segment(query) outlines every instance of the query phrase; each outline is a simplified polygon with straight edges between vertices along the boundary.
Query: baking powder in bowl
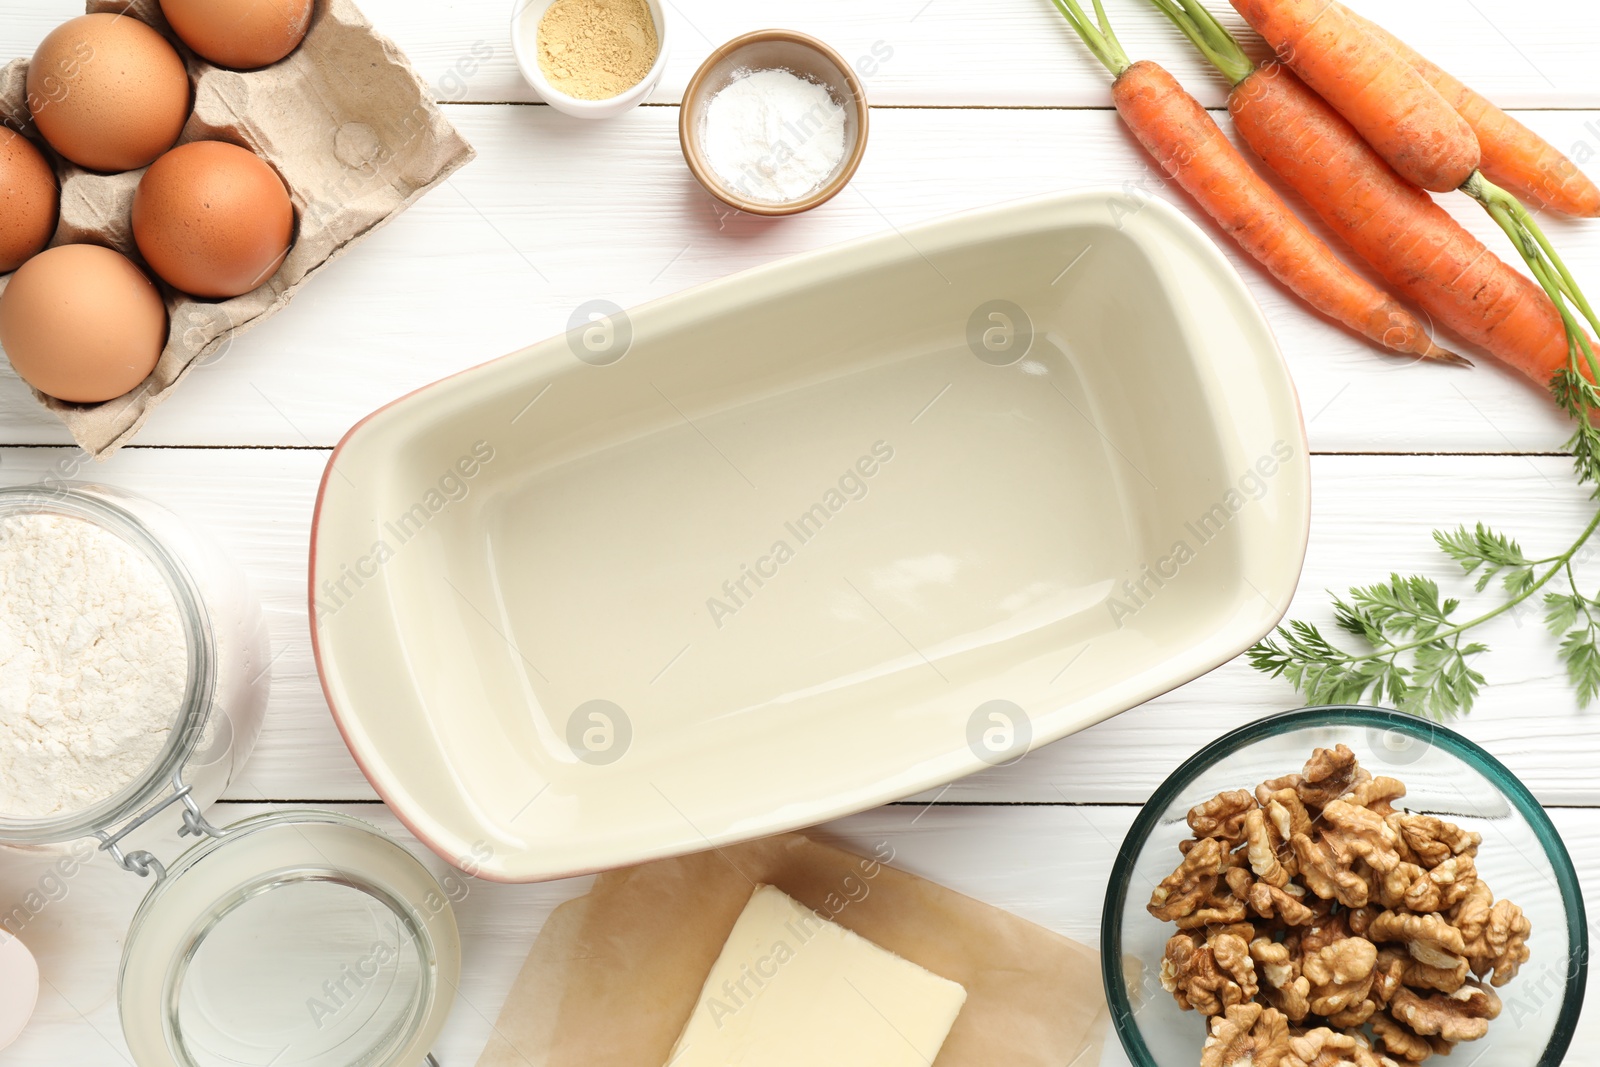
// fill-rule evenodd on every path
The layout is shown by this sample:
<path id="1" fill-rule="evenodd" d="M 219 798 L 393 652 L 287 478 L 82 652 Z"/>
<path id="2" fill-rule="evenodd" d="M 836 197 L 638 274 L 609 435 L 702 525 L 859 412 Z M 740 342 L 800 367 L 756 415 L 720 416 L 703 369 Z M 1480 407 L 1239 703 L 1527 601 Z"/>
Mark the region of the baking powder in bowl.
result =
<path id="1" fill-rule="evenodd" d="M 764 203 L 782 203 L 800 199 L 817 189 L 833 175 L 846 156 L 846 112 L 826 87 L 783 69 L 743 72 L 713 97 L 706 109 L 702 139 L 706 160 L 723 185 L 748 199 Z"/>
<path id="2" fill-rule="evenodd" d="M 12 818 L 41 818 L 91 807 L 130 785 L 157 757 L 167 741 L 187 686 L 187 641 L 177 602 L 161 574 L 136 548 L 94 523 L 62 515 L 34 513 L 0 519 L 0 814 Z"/>

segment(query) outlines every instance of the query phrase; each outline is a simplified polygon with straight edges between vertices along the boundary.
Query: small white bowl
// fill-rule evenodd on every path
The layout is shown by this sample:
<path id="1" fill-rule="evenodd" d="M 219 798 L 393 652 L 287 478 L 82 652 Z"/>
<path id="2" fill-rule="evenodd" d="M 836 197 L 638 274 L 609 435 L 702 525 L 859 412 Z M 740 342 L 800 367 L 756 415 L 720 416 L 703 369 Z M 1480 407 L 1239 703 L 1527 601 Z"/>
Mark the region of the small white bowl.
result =
<path id="1" fill-rule="evenodd" d="M 584 119 L 606 119 L 625 113 L 647 99 L 658 85 L 664 73 L 668 56 L 668 28 L 665 9 L 660 0 L 646 0 L 656 29 L 659 43 L 658 55 L 650 70 L 641 82 L 617 96 L 599 100 L 581 99 L 557 90 L 544 75 L 537 58 L 537 38 L 539 23 L 554 0 L 516 0 L 512 16 L 511 37 L 516 60 L 523 77 L 546 103 L 567 114 Z"/>
<path id="2" fill-rule="evenodd" d="M 19 939 L 5 931 L 0 931 L 0 1049 L 6 1048 L 18 1038 L 32 1016 L 37 1000 L 40 985 L 38 967 L 32 955 Z"/>

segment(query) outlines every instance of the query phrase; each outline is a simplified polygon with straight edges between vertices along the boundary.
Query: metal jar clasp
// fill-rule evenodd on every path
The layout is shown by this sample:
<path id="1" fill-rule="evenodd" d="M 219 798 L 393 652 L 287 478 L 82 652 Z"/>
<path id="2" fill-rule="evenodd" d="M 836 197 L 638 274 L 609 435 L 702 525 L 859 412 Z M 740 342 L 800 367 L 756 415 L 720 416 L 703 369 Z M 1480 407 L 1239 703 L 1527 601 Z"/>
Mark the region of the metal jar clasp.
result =
<path id="1" fill-rule="evenodd" d="M 192 794 L 192 786 L 183 782 L 181 769 L 172 778 L 173 792 L 153 804 L 113 833 L 109 830 L 96 831 L 94 835 L 101 843 L 100 850 L 109 852 L 112 859 L 125 869 L 143 878 L 154 873 L 158 882 L 166 877 L 166 868 L 157 857 L 145 850 L 124 851 L 120 844 L 123 839 L 175 803 L 183 804 L 182 821 L 179 836 L 207 836 L 217 840 L 223 838 L 228 832 L 217 828 L 207 821 Z"/>

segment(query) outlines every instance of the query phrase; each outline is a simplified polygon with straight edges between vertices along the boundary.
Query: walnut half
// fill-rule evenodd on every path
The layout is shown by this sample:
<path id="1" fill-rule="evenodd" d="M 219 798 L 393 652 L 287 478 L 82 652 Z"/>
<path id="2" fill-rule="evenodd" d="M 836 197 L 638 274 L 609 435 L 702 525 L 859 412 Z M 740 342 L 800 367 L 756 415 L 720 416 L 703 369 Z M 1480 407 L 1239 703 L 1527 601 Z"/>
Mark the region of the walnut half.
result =
<path id="1" fill-rule="evenodd" d="M 1327 945 L 1303 961 L 1303 973 L 1310 983 L 1310 1006 L 1314 1014 L 1328 1016 L 1340 1013 L 1365 999 L 1372 985 L 1377 961 L 1377 947 L 1363 938 L 1348 937 Z"/>
<path id="2" fill-rule="evenodd" d="M 1201 1067 L 1281 1067 L 1289 1049 L 1290 1033 L 1287 1019 L 1276 1010 L 1252 1003 L 1230 1007 L 1225 1014 L 1211 1018 L 1210 1033 L 1203 1048 L 1200 1061 Z"/>
<path id="3" fill-rule="evenodd" d="M 1406 1025 L 1418 1035 L 1425 1037 L 1437 1036 L 1449 1042 L 1478 1040 L 1487 1034 L 1488 1022 L 1500 1014 L 1501 1001 L 1490 989 L 1470 982 L 1455 994 L 1434 994 L 1425 998 L 1406 988 L 1399 991 L 1391 1002 L 1389 1010 L 1394 1019 Z"/>
<path id="4" fill-rule="evenodd" d="M 1182 932 L 1169 939 L 1158 976 L 1164 989 L 1173 994 L 1182 1010 L 1194 1010 L 1208 1016 L 1221 1015 L 1227 1008 L 1248 1002 L 1256 996 L 1259 986 L 1247 942 L 1235 933 L 1217 933 L 1205 942 L 1197 933 Z"/>

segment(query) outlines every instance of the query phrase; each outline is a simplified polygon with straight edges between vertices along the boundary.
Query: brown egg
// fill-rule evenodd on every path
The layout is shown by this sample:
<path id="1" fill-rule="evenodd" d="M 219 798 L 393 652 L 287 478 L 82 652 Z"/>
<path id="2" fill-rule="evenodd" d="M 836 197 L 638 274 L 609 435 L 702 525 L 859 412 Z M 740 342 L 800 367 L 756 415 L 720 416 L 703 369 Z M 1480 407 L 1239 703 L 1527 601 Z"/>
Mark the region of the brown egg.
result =
<path id="1" fill-rule="evenodd" d="M 307 34 L 313 13 L 313 0 L 161 0 L 161 8 L 173 30 L 197 54 L 219 66 L 242 70 L 264 67 L 283 59 L 297 47 Z"/>
<path id="2" fill-rule="evenodd" d="M 43 249 L 54 235 L 59 207 L 59 191 L 53 171 L 42 153 L 24 137 L 12 130 L 0 126 L 0 274 L 14 270 Z"/>
<path id="3" fill-rule="evenodd" d="M 267 281 L 286 258 L 293 237 L 294 215 L 288 191 L 274 170 L 250 151 L 228 143 L 205 140 L 180 146 L 160 158 L 144 175 L 133 199 L 132 222 L 136 242 L 147 263 L 160 277 L 181 291 L 200 297 L 227 298 L 247 293 Z"/>
<path id="4" fill-rule="evenodd" d="M 54 247 L 32 258 L 15 273 L 0 299 L 0 343 L 20 376 L 39 391 L 67 402 L 96 403 L 120 397 L 140 384 L 156 366 L 167 337 L 167 314 L 157 288 L 136 266 L 118 252 L 96 245 L 77 244 Z"/>
<path id="5" fill-rule="evenodd" d="M 174 47 L 152 28 L 130 16 L 102 13 L 72 19 L 49 34 L 37 49 L 25 80 L 29 107 L 39 131 L 62 156 L 92 171 L 119 172 L 146 166 L 176 142 L 190 111 L 190 88 L 183 62 Z"/>

